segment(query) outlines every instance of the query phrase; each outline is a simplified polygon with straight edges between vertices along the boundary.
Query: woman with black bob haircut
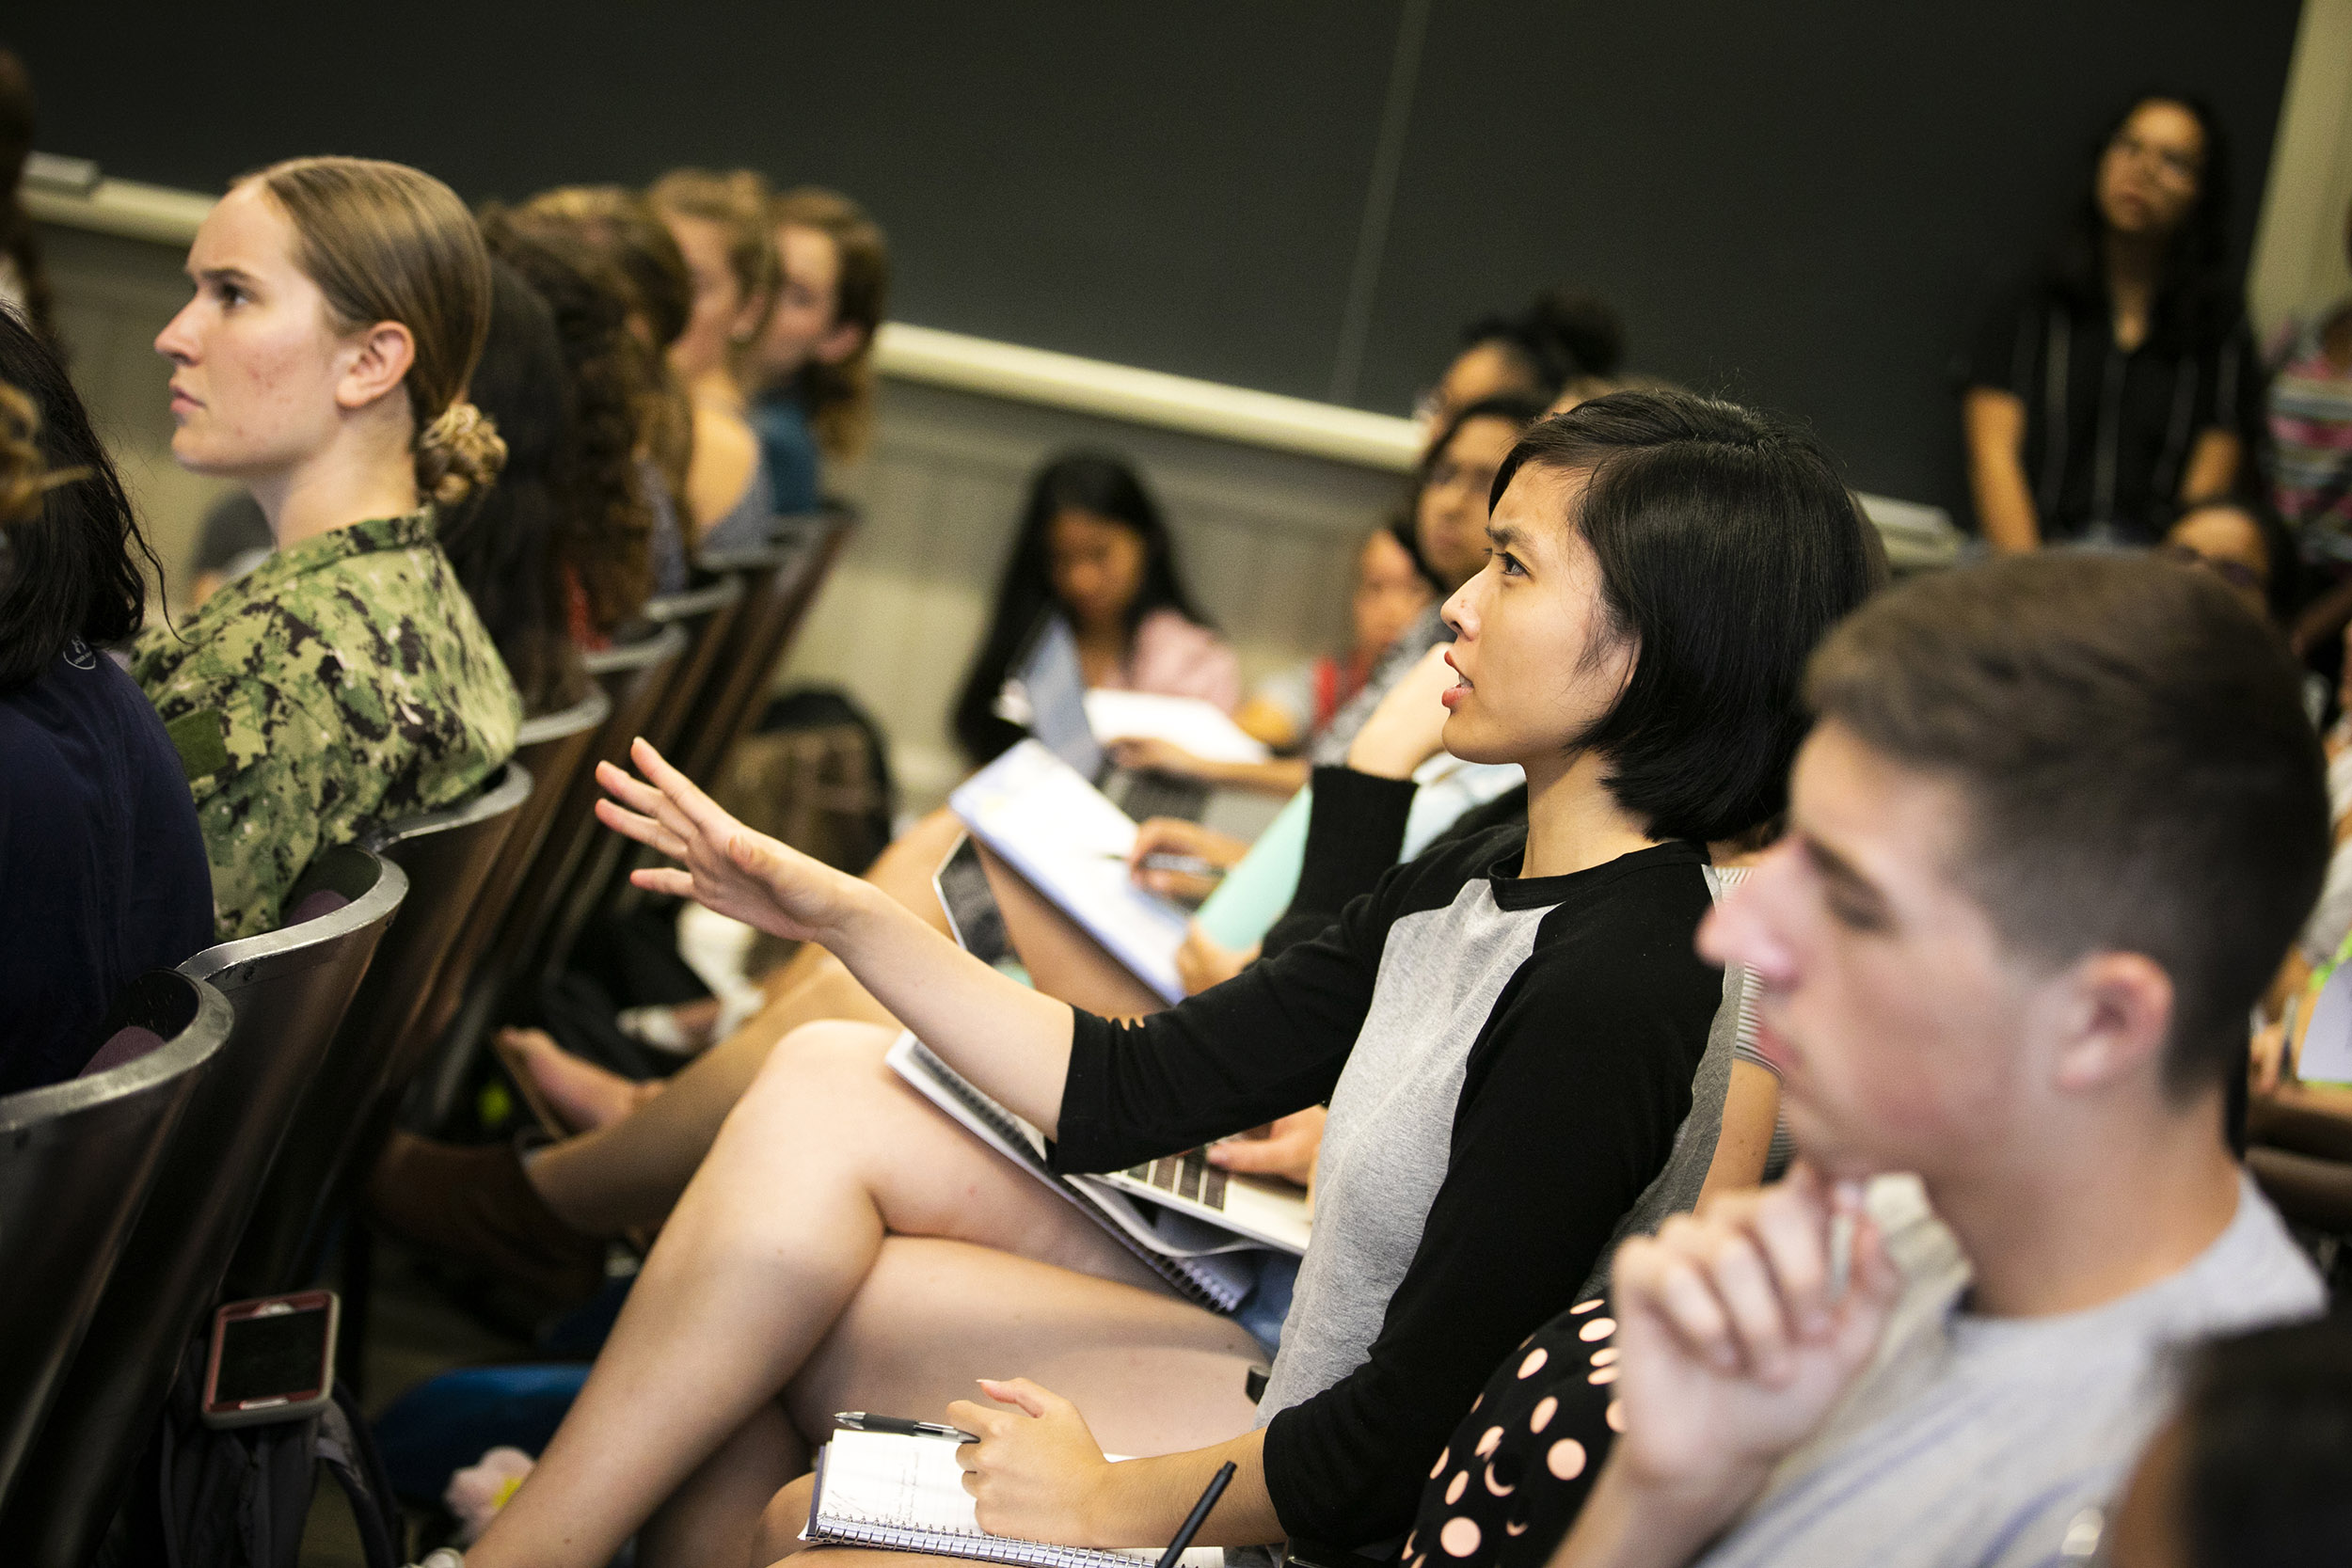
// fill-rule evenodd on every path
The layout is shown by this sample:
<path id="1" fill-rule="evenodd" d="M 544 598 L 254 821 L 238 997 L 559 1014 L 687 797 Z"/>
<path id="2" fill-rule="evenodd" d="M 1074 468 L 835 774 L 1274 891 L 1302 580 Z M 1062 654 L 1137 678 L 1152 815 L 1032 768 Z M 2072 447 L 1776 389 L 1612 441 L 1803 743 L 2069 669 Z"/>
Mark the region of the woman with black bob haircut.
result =
<path id="1" fill-rule="evenodd" d="M 1195 606 L 1175 559 L 1174 544 L 1157 504 L 1133 468 L 1116 456 L 1082 450 L 1052 458 L 1034 477 L 981 647 L 970 668 L 954 713 L 955 734 L 973 764 L 982 766 L 1021 738 L 1023 731 L 995 714 L 998 698 L 1012 666 L 1051 614 L 1066 618 L 1076 640 L 1088 686 L 1203 698 L 1231 712 L 1240 699 L 1238 659 Z"/>
<path id="2" fill-rule="evenodd" d="M 1785 810 L 1788 765 L 1809 724 L 1797 695 L 1805 661 L 1823 632 L 1871 591 L 1877 577 L 1866 536 L 1869 528 L 1839 487 L 1849 529 L 1807 527 L 1827 504 L 1828 458 L 1811 439 L 1732 404 L 1677 393 L 1618 393 L 1534 424 L 1499 468 L 1492 496 L 1496 507 L 1523 470 L 1586 475 L 1571 524 L 1598 566 L 1603 604 L 1614 631 L 1641 650 L 1621 697 L 1578 742 L 1581 751 L 1608 758 L 1608 789 L 1660 839 L 1726 841 L 1776 817 Z M 1759 577 L 1757 562 L 1777 558 L 1776 570 Z"/>
<path id="3" fill-rule="evenodd" d="M 176 965 L 211 941 L 214 916 L 209 866 L 180 759 L 160 720 L 138 688 L 101 649 L 138 631 L 146 610 L 145 569 L 161 574 L 118 477 L 58 360 L 12 312 L 0 308 L 0 1095 L 72 1077 L 99 1043 L 95 1033 L 120 989 L 145 971 Z"/>
<path id="4" fill-rule="evenodd" d="M 2263 388 L 2239 291 L 2228 265 L 2230 148 L 2214 109 L 2197 94 L 2150 90 L 2135 97 L 2100 137 L 2082 197 L 2053 251 L 2036 274 L 1986 315 L 1966 363 L 1963 415 L 1972 492 L 1983 537 L 1998 550 L 2023 550 L 2058 542 L 2153 546 L 2182 506 L 2228 492 L 2244 472 Z"/>
<path id="5" fill-rule="evenodd" d="M 1692 1084 L 1724 991 L 1692 941 L 1711 896 L 1705 838 L 1728 838 L 1779 809 L 1804 654 L 1867 590 L 1863 524 L 1837 476 L 1810 441 L 1758 415 L 1681 395 L 1618 394 L 1562 416 L 1528 440 L 1492 512 L 1487 564 L 1454 595 L 1444 742 L 1456 756 L 1525 768 L 1528 821 L 1470 836 L 1389 872 L 1325 933 L 1170 1008 L 1127 1023 L 1091 1015 L 996 974 L 883 893 L 742 827 L 642 743 L 632 753 L 643 779 L 605 767 L 602 820 L 684 865 L 635 873 L 637 882 L 830 951 L 896 1019 L 976 1085 L 1044 1132 L 1063 1171 L 1120 1170 L 1329 1101 L 1312 1237 L 1263 1402 L 1252 1410 L 1244 1372 L 1264 1353 L 1239 1323 L 1179 1299 L 1092 1224 L 906 1088 L 884 1064 L 898 1029 L 834 1021 L 796 1028 L 777 1044 L 668 1218 L 593 1373 L 538 1465 L 468 1556 L 469 1568 L 601 1563 L 636 1531 L 647 1565 L 740 1558 L 763 1482 L 762 1562 L 793 1549 L 809 1514 L 805 1469 L 837 1408 L 950 1419 L 980 1439 L 959 1450 L 985 1529 L 1091 1547 L 1165 1542 L 1221 1463 L 1239 1470 L 1200 1540 L 1233 1546 L 1303 1536 L 1355 1548 L 1401 1537 L 1446 1434 L 1493 1366 L 1588 1287 L 1621 1231 L 1646 1223 L 1676 1150 L 1713 1141 Z M 1154 1456 L 1106 1465 L 1103 1449 Z"/>

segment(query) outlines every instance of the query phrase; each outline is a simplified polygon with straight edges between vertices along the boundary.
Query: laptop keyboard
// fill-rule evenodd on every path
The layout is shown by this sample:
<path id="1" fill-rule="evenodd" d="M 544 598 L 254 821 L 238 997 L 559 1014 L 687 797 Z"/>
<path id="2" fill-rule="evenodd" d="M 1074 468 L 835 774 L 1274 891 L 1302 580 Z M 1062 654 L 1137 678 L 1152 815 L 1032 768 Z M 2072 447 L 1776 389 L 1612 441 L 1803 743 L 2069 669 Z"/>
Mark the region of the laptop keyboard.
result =
<path id="1" fill-rule="evenodd" d="M 1227 1172 L 1208 1163 L 1200 1149 L 1164 1158 L 1129 1169 L 1125 1175 L 1149 1185 L 1220 1212 L 1225 1206 L 1228 1182 Z"/>
<path id="2" fill-rule="evenodd" d="M 1114 789 L 1106 791 L 1130 817 L 1139 822 L 1155 816 L 1198 822 L 1206 808 L 1211 789 L 1201 782 L 1161 773 L 1116 769 Z"/>

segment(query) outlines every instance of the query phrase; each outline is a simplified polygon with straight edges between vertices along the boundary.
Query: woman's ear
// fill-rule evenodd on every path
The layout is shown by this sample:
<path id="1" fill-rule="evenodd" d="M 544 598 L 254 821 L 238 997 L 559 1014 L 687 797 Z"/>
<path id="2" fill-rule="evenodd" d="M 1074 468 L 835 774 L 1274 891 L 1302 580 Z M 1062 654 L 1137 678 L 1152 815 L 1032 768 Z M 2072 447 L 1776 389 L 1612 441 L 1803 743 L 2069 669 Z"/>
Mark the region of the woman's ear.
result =
<path id="1" fill-rule="evenodd" d="M 861 323 L 844 322 L 837 324 L 815 345 L 812 356 L 817 360 L 827 365 L 838 365 L 851 358 L 865 347 L 869 339 L 868 329 Z"/>
<path id="2" fill-rule="evenodd" d="M 336 386 L 337 405 L 351 412 L 365 408 L 399 388 L 415 360 L 415 342 L 409 328 L 400 322 L 381 321 L 346 340 L 347 361 Z"/>

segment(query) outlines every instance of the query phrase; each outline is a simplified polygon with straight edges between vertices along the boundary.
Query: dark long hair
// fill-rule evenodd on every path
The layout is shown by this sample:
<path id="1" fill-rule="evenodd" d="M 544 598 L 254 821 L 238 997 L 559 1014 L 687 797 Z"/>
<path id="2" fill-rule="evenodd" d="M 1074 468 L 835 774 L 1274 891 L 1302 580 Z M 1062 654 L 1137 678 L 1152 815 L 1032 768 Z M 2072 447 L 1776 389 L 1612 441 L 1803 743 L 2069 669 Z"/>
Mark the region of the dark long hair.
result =
<path id="1" fill-rule="evenodd" d="M 1001 578 L 988 630 L 968 673 L 953 717 L 958 739 L 976 765 L 991 760 L 1020 737 L 1021 730 L 995 716 L 994 707 L 1012 663 L 1055 603 L 1048 542 L 1053 520 L 1066 511 L 1082 511 L 1120 524 L 1138 536 L 1147 551 L 1142 580 L 1124 620 L 1129 636 L 1152 610 L 1170 608 L 1198 625 L 1209 624 L 1194 604 L 1176 563 L 1171 538 L 1157 505 L 1135 471 L 1121 459 L 1103 452 L 1081 451 L 1063 453 L 1048 462 L 1033 479 L 1013 548 Z"/>
<path id="2" fill-rule="evenodd" d="M 570 401 L 564 356 L 552 309 L 508 262 L 492 259 L 490 329 L 471 382 L 471 400 L 495 421 L 509 449 L 504 468 L 494 485 L 469 496 L 442 515 L 439 531 L 442 546 L 504 660 L 529 713 L 548 711 L 577 698 L 585 675 L 567 636 L 565 605 L 557 572 L 555 543 L 562 521 L 560 469 L 569 431 Z"/>
<path id="3" fill-rule="evenodd" d="M 0 388 L 12 393 L 0 402 L 0 691 L 13 690 L 41 674 L 76 638 L 95 645 L 117 642 L 138 631 L 144 618 L 147 571 L 162 574 L 116 472 L 59 361 L 24 323 L 0 309 Z"/>
<path id="4" fill-rule="evenodd" d="M 585 599 L 588 619 L 597 632 L 609 634 L 636 616 L 652 588 L 652 512 L 641 491 L 635 454 L 639 435 L 638 415 L 652 381 L 648 357 L 628 327 L 629 285 L 612 261 L 564 223 L 492 206 L 480 215 L 491 255 L 509 263 L 550 309 L 564 359 L 572 404 L 564 455 L 555 476 L 564 496 L 554 546 L 559 572 L 568 571 Z"/>
<path id="5" fill-rule="evenodd" d="M 53 300 L 37 228 L 23 204 L 21 191 L 24 167 L 33 149 L 37 127 L 36 102 L 28 73 L 18 55 L 0 48 L 0 255 L 13 262 L 24 293 L 25 310 L 35 333 L 54 347 L 57 346 Z"/>
<path id="6" fill-rule="evenodd" d="M 2139 108 L 2153 102 L 2178 105 L 2198 121 L 2205 148 L 2196 201 L 2171 237 L 2150 316 L 2150 338 L 2185 352 L 2226 335 L 2243 311 L 2229 268 L 2230 146 L 2223 126 L 2210 102 L 2198 93 L 2149 89 L 2134 95 L 2107 123 L 2091 150 L 2083 195 L 2051 258 L 2051 279 L 2084 306 L 2100 307 L 2106 299 L 2105 219 L 2097 201 L 2098 166 L 2111 142 Z"/>

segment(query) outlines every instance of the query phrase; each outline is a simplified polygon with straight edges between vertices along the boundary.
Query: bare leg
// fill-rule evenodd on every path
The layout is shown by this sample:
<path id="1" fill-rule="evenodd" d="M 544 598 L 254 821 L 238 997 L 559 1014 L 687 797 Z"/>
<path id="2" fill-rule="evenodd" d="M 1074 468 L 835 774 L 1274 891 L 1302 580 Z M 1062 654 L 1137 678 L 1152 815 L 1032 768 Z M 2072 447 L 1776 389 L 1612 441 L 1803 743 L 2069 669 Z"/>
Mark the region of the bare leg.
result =
<path id="1" fill-rule="evenodd" d="M 703 1564 L 748 1564 L 758 1548 L 756 1521 L 774 1492 L 773 1476 L 807 1469 L 807 1449 L 778 1405 L 771 1402 L 761 1408 L 698 1468 L 639 1534 L 637 1560 L 642 1568 L 703 1568 Z"/>
<path id="2" fill-rule="evenodd" d="M 1078 1272 L 1132 1282 L 1150 1276 L 1099 1229 L 930 1107 L 882 1064 L 888 1030 L 829 1022 L 796 1030 L 778 1047 L 722 1131 L 668 1223 L 580 1398 L 533 1472 L 469 1556 L 474 1568 L 527 1563 L 599 1565 L 727 1439 L 796 1376 L 861 1286 L 887 1234 L 939 1236 L 1016 1252 Z"/>
<path id="3" fill-rule="evenodd" d="M 1145 1455 L 1204 1447 L 1248 1430 L 1254 1416 L 1245 1379 L 1263 1353 L 1238 1325 L 1172 1297 L 956 1241 L 894 1236 L 885 1241 L 866 1282 L 785 1395 L 785 1408 L 812 1445 L 824 1439 L 834 1410 L 864 1407 L 937 1419 L 953 1398 L 978 1398 L 975 1376 L 1027 1376 L 1074 1401 L 1108 1452 Z M 761 1495 L 712 1539 L 756 1539 L 763 1563 L 787 1551 L 807 1515 L 808 1489 L 779 1469 L 774 1496 Z"/>

